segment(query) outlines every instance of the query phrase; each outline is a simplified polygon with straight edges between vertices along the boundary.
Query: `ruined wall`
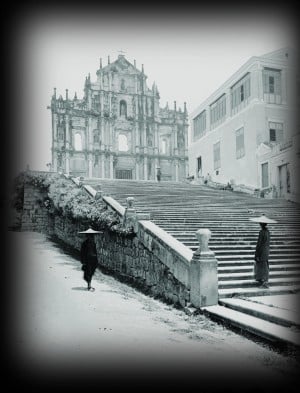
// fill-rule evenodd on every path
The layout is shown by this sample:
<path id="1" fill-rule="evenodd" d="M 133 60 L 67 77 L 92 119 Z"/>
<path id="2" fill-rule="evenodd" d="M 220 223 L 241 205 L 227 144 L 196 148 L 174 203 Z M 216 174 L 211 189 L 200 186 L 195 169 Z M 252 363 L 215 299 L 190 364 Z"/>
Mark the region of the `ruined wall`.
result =
<path id="1" fill-rule="evenodd" d="M 190 291 L 188 287 L 174 277 L 172 270 L 172 266 L 168 266 L 161 262 L 156 253 L 150 250 L 135 236 L 128 237 L 117 233 L 106 230 L 104 233 L 95 236 L 99 266 L 103 267 L 112 274 L 139 287 L 143 291 L 152 295 L 162 298 L 167 301 L 185 307 L 190 299 Z M 26 185 L 24 195 L 24 206 L 22 222 L 22 230 L 27 231 L 36 231 L 55 236 L 61 241 L 79 252 L 83 237 L 77 233 L 87 228 L 79 221 L 72 220 L 61 216 L 51 216 L 44 204 L 44 199 L 48 196 L 40 191 L 35 187 Z M 173 263 L 176 264 L 175 258 Z"/>
<path id="2" fill-rule="evenodd" d="M 23 207 L 22 218 L 21 231 L 35 231 L 45 233 L 51 233 L 53 230 L 53 220 L 49 214 L 47 209 L 45 205 L 45 201 L 47 198 L 47 192 L 43 192 L 35 186 L 25 184 L 24 189 L 24 202 Z"/>
<path id="3" fill-rule="evenodd" d="M 165 300 L 185 307 L 190 298 L 190 292 L 188 288 L 177 280 L 170 271 L 170 269 L 165 265 L 142 244 L 137 237 L 130 238 L 107 230 L 103 234 L 95 235 L 97 254 L 99 265 L 114 275 L 136 285 L 141 289 L 154 296 L 162 297 Z M 55 217 L 53 233 L 62 241 L 78 250 L 83 240 L 82 236 L 77 233 L 84 229 L 81 223 L 58 217 Z"/>

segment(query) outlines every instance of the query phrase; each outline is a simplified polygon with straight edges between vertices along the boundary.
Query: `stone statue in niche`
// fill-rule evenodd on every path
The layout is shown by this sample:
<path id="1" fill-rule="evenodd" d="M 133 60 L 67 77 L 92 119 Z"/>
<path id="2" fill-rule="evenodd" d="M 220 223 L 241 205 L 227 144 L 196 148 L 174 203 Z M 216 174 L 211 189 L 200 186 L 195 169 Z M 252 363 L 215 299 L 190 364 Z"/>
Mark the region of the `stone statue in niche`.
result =
<path id="1" fill-rule="evenodd" d="M 120 116 L 122 116 L 126 117 L 126 111 L 127 113 L 126 107 L 126 103 L 125 101 L 121 101 L 120 104 Z"/>
<path id="2" fill-rule="evenodd" d="M 64 140 L 64 131 L 62 126 L 59 126 L 58 131 L 58 139 L 62 141 Z"/>
<path id="3" fill-rule="evenodd" d="M 178 147 L 180 148 L 184 148 L 184 136 L 180 134 L 178 138 Z"/>
<path id="4" fill-rule="evenodd" d="M 152 139 L 152 135 L 150 134 L 148 135 L 147 136 L 147 146 L 152 147 L 153 145 Z"/>

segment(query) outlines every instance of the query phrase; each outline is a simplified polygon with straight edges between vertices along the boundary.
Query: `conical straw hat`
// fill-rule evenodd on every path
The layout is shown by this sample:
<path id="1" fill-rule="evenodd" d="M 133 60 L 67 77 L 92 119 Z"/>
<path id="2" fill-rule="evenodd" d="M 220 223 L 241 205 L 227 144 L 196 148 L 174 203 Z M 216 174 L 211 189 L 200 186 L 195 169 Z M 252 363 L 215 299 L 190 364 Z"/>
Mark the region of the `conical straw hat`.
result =
<path id="1" fill-rule="evenodd" d="M 78 233 L 83 234 L 90 234 L 103 233 L 103 232 L 92 230 L 94 229 L 90 228 L 85 231 L 78 232 Z"/>
<path id="2" fill-rule="evenodd" d="M 276 223 L 278 222 L 274 220 L 269 218 L 263 214 L 259 217 L 250 218 L 248 219 L 254 222 L 263 223 L 269 224 L 267 223 Z"/>

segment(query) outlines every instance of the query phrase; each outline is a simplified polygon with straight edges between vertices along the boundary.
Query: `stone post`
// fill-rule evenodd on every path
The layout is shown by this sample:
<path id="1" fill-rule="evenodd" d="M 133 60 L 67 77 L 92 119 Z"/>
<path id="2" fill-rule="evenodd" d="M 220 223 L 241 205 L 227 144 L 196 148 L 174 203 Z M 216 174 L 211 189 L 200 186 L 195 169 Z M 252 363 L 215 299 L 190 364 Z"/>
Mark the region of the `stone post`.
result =
<path id="1" fill-rule="evenodd" d="M 95 197 L 94 195 L 95 200 L 102 200 L 103 195 L 103 191 L 101 190 L 96 190 Z"/>
<path id="2" fill-rule="evenodd" d="M 194 306 L 199 308 L 218 304 L 218 286 L 217 265 L 217 261 L 214 253 L 208 247 L 208 242 L 211 235 L 211 230 L 202 228 L 196 232 L 196 236 L 199 242 L 199 248 L 194 253 L 191 262 L 190 274 L 191 286 L 190 297 L 191 295 L 191 302 Z"/>
<path id="3" fill-rule="evenodd" d="M 136 220 L 137 216 L 136 215 L 136 211 L 134 205 L 134 197 L 127 197 L 126 200 L 127 207 L 125 208 L 125 212 L 123 218 L 123 226 L 127 229 L 133 228 L 135 232 L 136 230 Z"/>

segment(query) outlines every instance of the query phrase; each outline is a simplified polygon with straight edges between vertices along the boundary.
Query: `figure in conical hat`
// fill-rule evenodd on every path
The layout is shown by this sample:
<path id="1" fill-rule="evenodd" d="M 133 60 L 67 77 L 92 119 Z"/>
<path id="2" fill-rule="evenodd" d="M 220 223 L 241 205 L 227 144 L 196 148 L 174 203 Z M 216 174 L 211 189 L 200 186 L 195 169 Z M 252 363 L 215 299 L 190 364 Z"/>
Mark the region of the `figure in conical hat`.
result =
<path id="1" fill-rule="evenodd" d="M 269 288 L 268 284 L 269 276 L 269 259 L 270 237 L 270 233 L 267 227 L 267 223 L 276 223 L 276 221 L 269 218 L 263 214 L 262 216 L 258 217 L 250 218 L 251 221 L 257 222 L 260 224 L 261 228 L 257 242 L 254 259 L 255 260 L 254 269 L 254 277 L 256 281 L 257 281 L 261 288 Z"/>
<path id="2" fill-rule="evenodd" d="M 87 288 L 90 292 L 95 290 L 91 285 L 92 278 L 95 272 L 98 263 L 97 259 L 97 255 L 96 246 L 94 239 L 94 235 L 103 232 L 92 230 L 94 229 L 90 228 L 85 231 L 78 232 L 81 234 L 83 234 L 87 237 L 81 246 L 81 257 L 82 269 L 84 273 L 83 279 L 87 282 L 88 287 Z"/>

